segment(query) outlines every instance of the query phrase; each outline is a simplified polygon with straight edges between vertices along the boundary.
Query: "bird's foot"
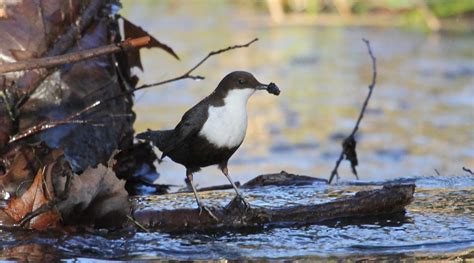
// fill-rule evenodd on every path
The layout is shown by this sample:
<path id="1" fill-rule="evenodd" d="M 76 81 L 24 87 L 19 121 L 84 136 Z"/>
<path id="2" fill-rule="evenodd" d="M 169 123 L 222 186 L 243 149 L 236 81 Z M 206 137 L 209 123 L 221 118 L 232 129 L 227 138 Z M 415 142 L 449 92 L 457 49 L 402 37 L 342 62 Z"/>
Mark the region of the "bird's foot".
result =
<path id="1" fill-rule="evenodd" d="M 210 217 L 214 219 L 217 223 L 219 221 L 218 219 L 212 212 L 209 208 L 202 204 L 199 204 L 199 216 L 200 214 L 200 217 L 203 212 L 204 211 L 208 213 Z"/>
<path id="2" fill-rule="evenodd" d="M 244 212 L 244 213 L 249 211 L 251 209 L 251 205 L 240 195 L 237 195 L 226 207 L 227 210 L 230 210 L 237 209 Z"/>
<path id="3" fill-rule="evenodd" d="M 249 203 L 240 195 L 239 195 L 235 198 L 237 198 L 237 202 L 238 201 L 242 204 L 244 209 L 246 212 L 251 209 L 250 203 Z"/>

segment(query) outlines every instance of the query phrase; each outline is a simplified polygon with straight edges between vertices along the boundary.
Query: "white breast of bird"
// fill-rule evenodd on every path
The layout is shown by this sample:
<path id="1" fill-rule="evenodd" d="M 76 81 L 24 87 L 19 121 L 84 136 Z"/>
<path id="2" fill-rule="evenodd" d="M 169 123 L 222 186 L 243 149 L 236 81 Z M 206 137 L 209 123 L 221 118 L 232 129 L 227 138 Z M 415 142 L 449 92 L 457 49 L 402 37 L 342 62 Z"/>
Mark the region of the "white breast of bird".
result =
<path id="1" fill-rule="evenodd" d="M 255 91 L 254 89 L 230 89 L 224 101 L 224 105 L 219 107 L 210 106 L 208 112 L 208 117 L 199 134 L 207 139 L 211 143 L 218 147 L 226 147 L 230 148 L 235 147 L 241 144 L 245 137 L 247 126 L 247 110 L 246 108 L 247 102 L 250 97 Z"/>

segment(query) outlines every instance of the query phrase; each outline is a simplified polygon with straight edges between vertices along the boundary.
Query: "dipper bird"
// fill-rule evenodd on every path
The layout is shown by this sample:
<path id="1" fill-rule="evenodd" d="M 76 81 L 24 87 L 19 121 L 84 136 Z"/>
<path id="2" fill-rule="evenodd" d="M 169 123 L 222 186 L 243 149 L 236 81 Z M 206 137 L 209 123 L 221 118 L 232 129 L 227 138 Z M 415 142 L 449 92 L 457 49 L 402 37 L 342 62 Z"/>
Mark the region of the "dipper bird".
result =
<path id="1" fill-rule="evenodd" d="M 193 180 L 193 173 L 198 172 L 202 167 L 217 165 L 230 182 L 239 198 L 248 206 L 248 204 L 242 196 L 229 175 L 227 165 L 230 158 L 243 142 L 247 127 L 247 112 L 246 107 L 248 99 L 253 95 L 256 90 L 265 90 L 275 95 L 279 95 L 280 91 L 274 83 L 262 84 L 250 73 L 242 71 L 235 71 L 225 76 L 214 91 L 186 112 L 175 128 L 171 130 L 149 131 L 137 135 L 136 138 L 146 140 L 157 146 L 162 153 L 160 160 L 167 156 L 174 161 L 186 167 L 186 175 L 192 187 L 201 214 L 203 210 L 207 211 L 213 218 L 217 220 L 215 216 L 204 206 L 197 193 Z"/>

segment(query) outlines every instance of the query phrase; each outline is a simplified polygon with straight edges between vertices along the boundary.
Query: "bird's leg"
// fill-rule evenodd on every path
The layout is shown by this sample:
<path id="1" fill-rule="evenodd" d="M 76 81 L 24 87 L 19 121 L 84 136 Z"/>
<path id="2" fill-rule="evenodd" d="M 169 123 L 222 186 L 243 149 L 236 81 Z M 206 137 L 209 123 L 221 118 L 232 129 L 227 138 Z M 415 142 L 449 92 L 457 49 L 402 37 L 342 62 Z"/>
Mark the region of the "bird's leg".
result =
<path id="1" fill-rule="evenodd" d="M 237 195 L 237 196 L 244 205 L 246 208 L 246 210 L 250 208 L 250 204 L 245 200 L 238 189 L 229 175 L 228 171 L 227 164 L 225 164 L 221 166 L 221 169 L 223 173 L 227 178 L 231 184 L 235 191 Z"/>
<path id="2" fill-rule="evenodd" d="M 199 214 L 200 215 L 202 214 L 203 210 L 207 212 L 214 220 L 219 221 L 217 217 L 210 211 L 210 209 L 205 206 L 202 202 L 199 196 L 198 196 L 196 188 L 193 181 L 193 175 L 191 171 L 187 170 L 186 173 L 186 175 L 192 188 L 194 195 L 200 211 Z"/>

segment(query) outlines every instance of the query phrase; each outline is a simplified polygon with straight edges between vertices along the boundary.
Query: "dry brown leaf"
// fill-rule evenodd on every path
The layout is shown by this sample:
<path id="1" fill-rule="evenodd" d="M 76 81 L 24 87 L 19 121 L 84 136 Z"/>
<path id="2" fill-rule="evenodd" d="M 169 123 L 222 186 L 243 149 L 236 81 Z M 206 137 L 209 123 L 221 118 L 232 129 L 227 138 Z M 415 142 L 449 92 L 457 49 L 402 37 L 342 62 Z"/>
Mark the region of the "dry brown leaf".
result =
<path id="1" fill-rule="evenodd" d="M 131 38 L 136 38 L 146 36 L 148 36 L 152 39 L 146 47 L 149 48 L 159 48 L 163 50 L 174 57 L 179 60 L 179 58 L 172 48 L 165 44 L 159 41 L 148 33 L 142 28 L 134 24 L 128 20 L 122 17 L 124 24 L 124 34 L 126 39 Z M 130 67 L 136 66 L 143 70 L 139 50 L 132 50 L 127 53 L 128 60 Z"/>
<path id="2" fill-rule="evenodd" d="M 47 166 L 46 171 L 42 177 L 41 194 L 37 196 L 34 200 L 32 211 L 34 211 L 55 198 L 54 193 L 52 182 L 52 177 L 55 176 L 52 172 L 56 162 L 54 162 Z M 54 208 L 47 212 L 43 213 L 36 217 L 30 220 L 30 228 L 37 229 L 43 229 L 55 227 L 59 226 L 62 219 L 61 216 L 56 208 Z"/>
<path id="3" fill-rule="evenodd" d="M 26 192 L 20 197 L 13 197 L 4 210 L 8 215 L 18 222 L 28 213 L 32 211 L 33 207 L 34 200 L 38 191 L 38 188 L 41 188 L 42 178 L 44 171 L 43 169 L 40 169 L 36 175 L 34 181 Z"/>
<path id="4" fill-rule="evenodd" d="M 1 189 L 7 192 L 12 196 L 21 196 L 26 189 L 28 189 L 39 169 L 46 164 L 52 163 L 62 156 L 64 152 L 62 149 L 50 149 L 44 144 L 32 145 L 34 146 L 26 145 L 21 146 L 13 149 L 2 156 L 0 156 L 0 161 L 5 173 L 0 178 L 0 189 Z"/>
<path id="5" fill-rule="evenodd" d="M 2 258 L 8 259 L 17 262 L 58 262 L 61 260 L 60 253 L 58 253 L 57 248 L 49 244 L 37 243 L 29 243 L 27 244 L 18 244 L 14 246 L 6 246 L 2 248 Z"/>
<path id="6" fill-rule="evenodd" d="M 5 128 L 4 130 L 2 126 L 0 129 L 0 150 L 8 143 L 9 139 L 9 133 Z M 2 123 L 1 119 L 0 122 L 1 123 Z M 1 108 L 1 104 L 0 106 Z M 1 115 L 1 111 L 0 113 Z"/>
<path id="7" fill-rule="evenodd" d="M 54 195 L 51 191 L 47 191 L 44 187 L 43 181 L 45 178 L 45 168 L 38 170 L 38 171 L 33 182 L 27 191 L 20 197 L 14 197 L 8 204 L 4 211 L 7 214 L 17 222 L 19 222 L 24 216 L 45 204 L 49 202 L 48 196 Z M 41 214 L 30 221 L 30 228 L 39 229 L 43 229 L 57 226 L 60 220 L 60 215 L 54 211 L 48 211 L 48 212 Z"/>
<path id="8" fill-rule="evenodd" d="M 110 227 L 119 226 L 126 220 L 126 216 L 129 212 L 130 206 L 128 198 L 128 194 L 125 189 L 125 181 L 117 178 L 112 168 L 101 164 L 94 168 L 90 167 L 81 174 L 72 176 L 72 184 L 68 198 L 57 206 L 63 216 L 65 224 L 92 224 L 103 227 Z M 66 181 L 65 177 L 57 177 L 54 184 L 56 192 L 62 192 Z"/>
<path id="9" fill-rule="evenodd" d="M 34 166 L 32 163 L 32 153 L 29 148 L 19 148 L 15 149 L 5 156 L 2 163 L 9 164 L 8 166 L 4 168 L 6 170 L 4 175 L 0 177 L 0 188 L 14 196 L 18 189 L 21 184 L 25 184 L 26 187 L 28 182 L 32 182 L 35 171 L 31 170 Z"/>
<path id="10" fill-rule="evenodd" d="M 16 222 L 7 214 L 2 210 L 0 208 L 0 226 L 10 226 L 15 225 Z"/>
<path id="11" fill-rule="evenodd" d="M 34 51 L 23 50 L 15 49 L 11 49 L 10 52 L 14 58 L 18 61 L 34 58 L 36 58 L 38 57 L 38 53 Z"/>

